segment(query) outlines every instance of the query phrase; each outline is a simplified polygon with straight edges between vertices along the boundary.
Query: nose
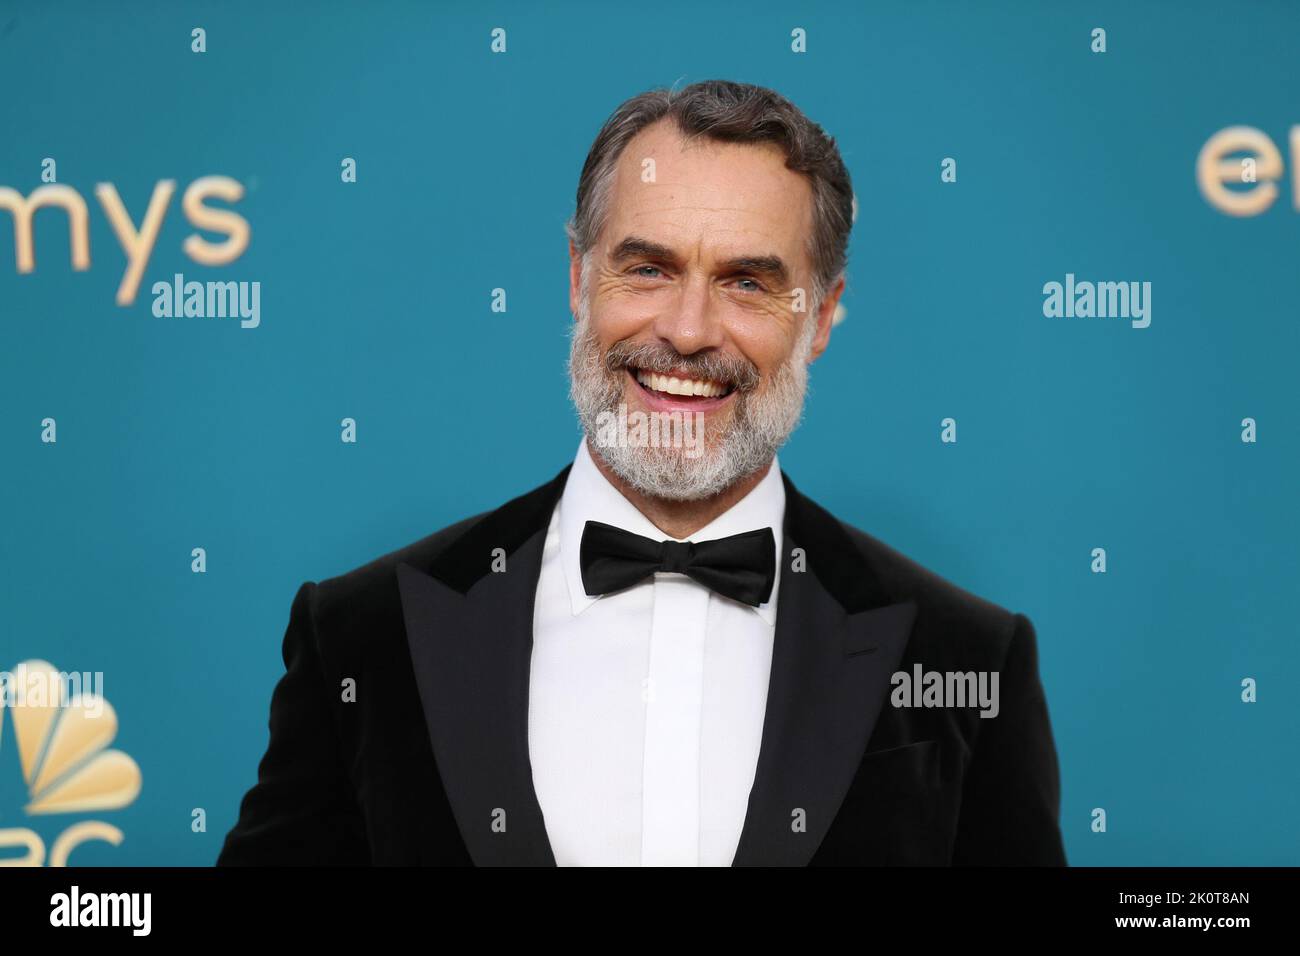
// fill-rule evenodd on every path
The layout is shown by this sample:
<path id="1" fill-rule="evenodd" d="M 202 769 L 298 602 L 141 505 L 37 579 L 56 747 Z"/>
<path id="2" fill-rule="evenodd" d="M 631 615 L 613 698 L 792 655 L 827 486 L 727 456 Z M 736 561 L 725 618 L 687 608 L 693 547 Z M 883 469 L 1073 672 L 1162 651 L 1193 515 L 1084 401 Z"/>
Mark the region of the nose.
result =
<path id="1" fill-rule="evenodd" d="M 681 355 L 687 355 L 707 349 L 720 347 L 724 341 L 722 321 L 707 278 L 702 276 L 687 275 L 679 285 L 678 294 L 666 304 L 665 310 L 656 316 L 652 331 L 662 341 L 670 345 Z"/>

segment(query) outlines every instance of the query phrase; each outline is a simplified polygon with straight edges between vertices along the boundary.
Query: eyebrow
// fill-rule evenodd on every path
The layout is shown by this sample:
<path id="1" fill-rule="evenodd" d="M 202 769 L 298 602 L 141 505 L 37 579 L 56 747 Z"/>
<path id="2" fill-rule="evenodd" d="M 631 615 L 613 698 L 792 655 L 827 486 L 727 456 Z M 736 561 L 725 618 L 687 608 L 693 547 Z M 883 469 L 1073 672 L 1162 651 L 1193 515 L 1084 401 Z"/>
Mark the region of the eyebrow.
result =
<path id="1" fill-rule="evenodd" d="M 773 254 L 759 255 L 741 255 L 719 263 L 720 270 L 727 273 L 744 272 L 765 276 L 778 285 L 785 285 L 789 279 L 790 271 L 781 257 Z M 615 263 L 634 258 L 645 258 L 674 263 L 680 262 L 677 254 L 668 246 L 637 236 L 628 236 L 615 246 L 610 256 Z"/>

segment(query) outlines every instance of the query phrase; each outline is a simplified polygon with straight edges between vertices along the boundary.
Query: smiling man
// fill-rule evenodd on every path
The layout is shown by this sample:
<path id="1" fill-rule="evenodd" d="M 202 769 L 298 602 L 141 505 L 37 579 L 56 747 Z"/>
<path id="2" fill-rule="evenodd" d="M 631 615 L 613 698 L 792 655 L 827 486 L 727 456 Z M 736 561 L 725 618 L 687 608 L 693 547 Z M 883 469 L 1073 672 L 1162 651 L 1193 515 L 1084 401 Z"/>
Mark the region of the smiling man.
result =
<path id="1" fill-rule="evenodd" d="M 867 534 L 842 523 L 797 491 L 775 457 L 802 414 L 809 365 L 826 349 L 841 292 L 854 205 L 850 179 L 833 141 L 781 95 L 755 86 L 717 81 L 639 95 L 620 106 L 597 135 L 581 175 L 570 227 L 571 394 L 586 436 L 572 464 L 536 490 L 338 577 L 299 588 L 283 644 L 286 672 L 272 696 L 269 746 L 217 862 L 224 864 L 301 863 L 595 865 L 1064 864 L 1058 820 L 1059 774 L 1031 621 L 958 588 Z"/>

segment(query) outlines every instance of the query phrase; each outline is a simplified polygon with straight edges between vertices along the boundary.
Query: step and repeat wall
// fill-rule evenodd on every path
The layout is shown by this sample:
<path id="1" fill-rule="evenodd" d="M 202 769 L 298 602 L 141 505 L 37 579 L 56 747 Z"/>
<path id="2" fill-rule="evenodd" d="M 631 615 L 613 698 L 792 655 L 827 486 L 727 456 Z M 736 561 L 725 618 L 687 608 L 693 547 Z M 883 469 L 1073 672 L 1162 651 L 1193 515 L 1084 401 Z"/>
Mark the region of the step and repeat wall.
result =
<path id="1" fill-rule="evenodd" d="M 1300 6 L 1289 3 L 720 4 L 346 3 L 0 3 L 0 603 L 0 852 L 6 864 L 211 865 L 258 770 L 291 602 L 300 584 L 335 576 L 542 483 L 572 459 L 580 435 L 568 396 L 568 219 L 584 157 L 606 116 L 636 92 L 721 77 L 778 90 L 834 136 L 853 177 L 857 206 L 843 306 L 826 353 L 812 368 L 806 416 L 780 460 L 800 489 L 839 516 L 965 588 L 1033 619 L 1062 772 L 1061 826 L 1071 864 L 1292 864 L 1300 860 L 1296 594 L 1300 573 L 1296 364 L 1300 331 Z"/>

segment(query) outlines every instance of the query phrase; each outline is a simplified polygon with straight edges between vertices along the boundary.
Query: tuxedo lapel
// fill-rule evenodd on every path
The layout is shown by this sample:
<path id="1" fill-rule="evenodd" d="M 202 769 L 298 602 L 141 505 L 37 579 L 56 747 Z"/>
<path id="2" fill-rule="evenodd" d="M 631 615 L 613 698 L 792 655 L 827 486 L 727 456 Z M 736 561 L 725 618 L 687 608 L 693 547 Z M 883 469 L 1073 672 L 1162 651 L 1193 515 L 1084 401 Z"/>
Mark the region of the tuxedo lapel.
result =
<path id="1" fill-rule="evenodd" d="M 483 517 L 424 568 L 400 563 L 397 573 L 412 663 L 435 759 L 463 841 L 475 865 L 556 865 L 533 784 L 528 745 L 528 709 L 534 603 L 547 524 L 567 477 L 567 466 L 553 481 Z M 505 571 L 492 571 L 496 548 L 504 554 Z"/>
<path id="2" fill-rule="evenodd" d="M 917 611 L 914 602 L 895 600 L 835 518 L 799 493 L 783 474 L 786 490 L 785 540 L 771 673 L 759 756 L 745 821 L 732 865 L 806 865 L 817 851 L 851 784 L 889 690 L 891 676 L 901 659 Z M 802 552 L 807 569 L 799 571 L 791 556 Z"/>

